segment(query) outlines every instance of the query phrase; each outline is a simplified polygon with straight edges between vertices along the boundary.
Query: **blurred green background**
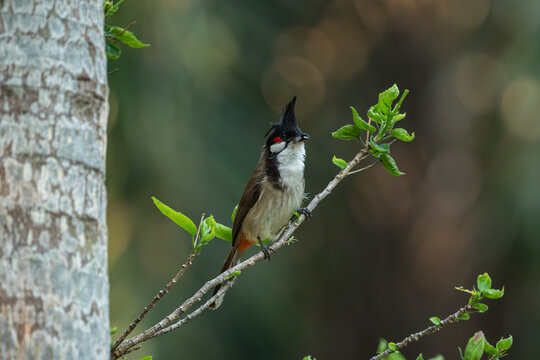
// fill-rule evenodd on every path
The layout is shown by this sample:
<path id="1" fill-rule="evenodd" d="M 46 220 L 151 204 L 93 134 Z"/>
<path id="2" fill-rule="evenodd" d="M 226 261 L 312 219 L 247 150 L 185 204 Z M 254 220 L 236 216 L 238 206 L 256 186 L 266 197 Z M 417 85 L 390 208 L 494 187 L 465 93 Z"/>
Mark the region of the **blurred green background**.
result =
<path id="1" fill-rule="evenodd" d="M 295 235 L 301 241 L 242 274 L 218 312 L 207 312 L 182 329 L 148 342 L 130 360 L 153 354 L 155 359 L 299 359 L 308 353 L 322 359 L 365 359 L 374 353 L 380 336 L 395 341 L 429 325 L 429 316 L 445 317 L 466 302 L 467 296 L 452 289 L 460 284 L 471 288 L 478 274 L 488 271 L 497 287 L 505 285 L 507 295 L 501 300 L 488 302 L 491 310 L 406 348 L 405 355 L 413 360 L 422 351 L 426 357 L 441 353 L 449 359 L 458 358 L 457 346 L 464 346 L 474 331 L 482 329 L 492 342 L 511 333 L 515 340 L 509 358 L 521 359 L 532 356 L 540 328 L 540 246 L 538 227 L 540 216 L 540 79 L 540 2 L 533 0 L 419 0 L 267 1 L 158 0 L 126 3 L 109 23 L 124 26 L 136 19 L 135 34 L 153 46 L 141 50 L 125 49 L 120 61 L 110 61 L 109 69 L 120 68 L 111 78 L 108 166 L 111 296 L 111 325 L 124 329 L 185 261 L 191 247 L 188 235 L 159 213 L 150 199 L 154 196 L 197 221 L 203 211 L 230 226 L 230 215 L 259 157 L 264 134 L 291 96 L 298 95 L 297 118 L 301 128 L 312 136 L 307 144 L 306 189 L 312 196 L 321 190 L 338 170 L 331 162 L 332 154 L 350 160 L 359 146 L 331 138 L 330 132 L 351 121 L 349 106 L 355 106 L 363 115 L 377 100 L 377 94 L 395 83 L 411 91 L 402 109 L 407 115 L 400 125 L 417 134 L 413 144 L 395 143 L 392 152 L 405 176 L 394 178 L 379 167 L 345 180 L 313 213 L 313 220 L 304 224 Z M 156 322 L 217 273 L 231 245 L 217 239 L 205 248 L 185 277 L 145 320 L 143 326 Z"/>

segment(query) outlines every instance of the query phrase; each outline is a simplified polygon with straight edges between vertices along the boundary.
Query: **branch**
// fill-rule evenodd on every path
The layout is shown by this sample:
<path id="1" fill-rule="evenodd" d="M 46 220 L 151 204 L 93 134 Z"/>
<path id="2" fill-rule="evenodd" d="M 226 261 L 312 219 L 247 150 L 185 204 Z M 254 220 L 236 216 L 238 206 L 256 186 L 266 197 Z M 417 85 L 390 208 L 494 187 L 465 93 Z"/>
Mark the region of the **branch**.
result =
<path id="1" fill-rule="evenodd" d="M 130 353 L 141 349 L 141 347 L 143 346 L 139 345 L 137 346 L 136 346 L 132 348 L 125 352 L 127 353 L 123 354 L 126 355 Z"/>
<path id="2" fill-rule="evenodd" d="M 370 132 L 366 131 L 366 137 L 365 144 L 366 148 L 369 148 L 369 142 Z M 368 117 L 368 125 L 371 125 L 371 121 L 372 121 L 371 117 Z"/>
<path id="3" fill-rule="evenodd" d="M 357 170 L 349 172 L 348 176 L 349 175 L 350 175 L 364 171 L 374 166 L 375 165 L 381 161 L 379 160 L 371 164 Z"/>
<path id="4" fill-rule="evenodd" d="M 252 266 L 257 262 L 264 259 L 264 255 L 262 251 L 217 276 L 213 279 L 206 282 L 194 295 L 189 298 L 179 307 L 155 325 L 141 333 L 133 337 L 124 340 L 111 351 L 111 359 L 114 360 L 120 357 L 124 354 L 131 348 L 144 341 L 177 328 L 187 323 L 194 317 L 199 315 L 202 311 L 206 310 L 216 296 L 213 297 L 200 307 L 172 326 L 171 324 L 177 320 L 196 303 L 201 301 L 203 296 L 212 288 L 229 280 L 232 274 Z M 363 159 L 369 155 L 368 145 L 365 146 L 329 183 L 326 188 L 314 197 L 306 208 L 312 213 L 322 199 L 328 196 L 341 181 L 350 174 L 352 169 Z M 298 218 L 296 222 L 292 223 L 281 235 L 277 241 L 269 248 L 275 251 L 287 244 L 289 239 L 307 217 L 302 213 Z M 229 282 L 220 289 L 219 294 L 223 294 L 229 290 L 234 283 L 234 280 Z"/>
<path id="5" fill-rule="evenodd" d="M 488 360 L 494 360 L 499 359 L 500 355 L 506 350 L 503 349 L 499 349 L 501 350 L 498 350 L 496 354 L 492 355 Z"/>
<path id="6" fill-rule="evenodd" d="M 413 342 L 419 341 L 419 339 L 425 336 L 436 332 L 440 330 L 443 326 L 457 322 L 459 317 L 466 313 L 472 313 L 477 312 L 474 308 L 469 305 L 467 305 L 460 309 L 455 313 L 449 316 L 445 319 L 441 321 L 439 325 L 434 325 L 427 328 L 419 332 L 410 335 L 399 343 L 397 343 L 394 350 L 388 349 L 380 354 L 369 359 L 372 360 L 378 360 L 383 359 L 389 356 L 389 355 L 406 347 Z"/>
<path id="7" fill-rule="evenodd" d="M 116 341 L 112 347 L 111 352 L 113 352 L 118 346 L 136 327 L 143 319 L 148 312 L 155 306 L 158 301 L 166 295 L 174 284 L 180 279 L 188 268 L 192 265 L 193 260 L 197 254 L 192 251 L 189 256 L 187 260 L 180 268 L 177 273 L 170 282 L 166 285 L 164 289 L 160 290 L 151 302 L 146 306 L 142 312 L 129 326 L 124 332 L 120 338 L 116 340 Z M 205 214 L 203 213 L 196 233 L 195 240 L 199 237 L 202 224 Z M 123 354 L 127 354 L 127 352 Z"/>
<path id="8" fill-rule="evenodd" d="M 187 260 L 181 267 L 174 278 L 166 285 L 164 289 L 160 290 L 150 303 L 146 306 L 140 315 L 132 322 L 119 339 L 117 339 L 113 346 L 113 350 L 117 348 L 120 343 L 128 336 L 143 319 L 148 312 L 154 307 L 157 302 L 167 294 L 170 289 L 179 279 L 184 273 L 191 265 L 194 258 L 196 254 L 192 252 L 189 256 Z"/>
<path id="9" fill-rule="evenodd" d="M 151 338 L 167 333 L 182 326 L 186 324 L 191 320 L 201 314 L 203 311 L 208 309 L 217 299 L 222 294 L 226 292 L 234 285 L 236 281 L 236 277 L 233 277 L 230 281 L 226 282 L 220 289 L 218 292 L 202 305 L 184 318 L 172 325 L 155 333 Z"/>

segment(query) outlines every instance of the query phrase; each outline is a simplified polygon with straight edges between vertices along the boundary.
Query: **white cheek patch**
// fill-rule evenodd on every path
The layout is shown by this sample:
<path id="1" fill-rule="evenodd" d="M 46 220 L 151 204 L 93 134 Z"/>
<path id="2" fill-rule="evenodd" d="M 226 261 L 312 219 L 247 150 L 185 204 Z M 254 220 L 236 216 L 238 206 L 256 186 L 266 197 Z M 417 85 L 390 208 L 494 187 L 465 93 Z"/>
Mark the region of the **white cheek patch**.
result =
<path id="1" fill-rule="evenodd" d="M 286 144 L 286 142 L 278 142 L 280 143 L 276 143 L 270 146 L 270 150 L 272 153 L 276 153 L 281 151 L 285 148 Z"/>

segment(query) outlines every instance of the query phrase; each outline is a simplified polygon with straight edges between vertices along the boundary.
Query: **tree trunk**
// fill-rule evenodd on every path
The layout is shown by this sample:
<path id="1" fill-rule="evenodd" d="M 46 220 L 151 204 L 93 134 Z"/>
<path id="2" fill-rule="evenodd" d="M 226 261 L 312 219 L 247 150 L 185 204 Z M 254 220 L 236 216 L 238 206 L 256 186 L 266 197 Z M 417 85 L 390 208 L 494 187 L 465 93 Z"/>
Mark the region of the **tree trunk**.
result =
<path id="1" fill-rule="evenodd" d="M 109 355 L 109 332 L 107 258 L 106 193 L 104 182 L 108 89 L 104 48 L 102 0 L 0 0 L 0 359 L 106 359 Z"/>

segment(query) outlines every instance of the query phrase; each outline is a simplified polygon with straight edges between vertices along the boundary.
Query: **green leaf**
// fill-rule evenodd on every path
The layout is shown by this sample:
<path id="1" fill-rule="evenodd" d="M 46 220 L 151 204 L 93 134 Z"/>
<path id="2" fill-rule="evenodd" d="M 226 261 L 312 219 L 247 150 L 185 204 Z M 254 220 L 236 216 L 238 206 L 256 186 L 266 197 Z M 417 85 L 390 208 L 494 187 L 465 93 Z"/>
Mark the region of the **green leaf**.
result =
<path id="1" fill-rule="evenodd" d="M 504 296 L 504 286 L 501 290 L 495 289 L 488 289 L 484 291 L 482 291 L 482 293 L 486 298 L 493 299 L 498 299 Z"/>
<path id="2" fill-rule="evenodd" d="M 438 326 L 439 326 L 441 322 L 439 318 L 437 317 L 431 317 L 429 320 L 434 324 Z"/>
<path id="3" fill-rule="evenodd" d="M 471 306 L 473 306 L 473 307 L 482 312 L 484 312 L 488 310 L 488 306 L 482 303 L 477 303 Z"/>
<path id="4" fill-rule="evenodd" d="M 392 136 L 400 140 L 405 142 L 409 142 L 413 140 L 415 136 L 415 135 L 414 131 L 410 136 L 408 133 L 405 129 L 401 128 L 396 128 L 392 130 Z"/>
<path id="5" fill-rule="evenodd" d="M 110 335 L 111 335 L 115 334 L 118 328 L 116 327 L 114 327 L 110 329 Z"/>
<path id="6" fill-rule="evenodd" d="M 298 242 L 298 238 L 297 240 L 294 236 L 291 236 L 287 242 L 288 245 Z"/>
<path id="7" fill-rule="evenodd" d="M 422 353 L 421 355 L 420 353 L 416 360 L 424 360 Z"/>
<path id="8" fill-rule="evenodd" d="M 117 59 L 120 57 L 121 53 L 121 51 L 119 47 L 115 44 L 111 43 L 107 43 L 105 47 L 106 54 L 109 59 Z"/>
<path id="9" fill-rule="evenodd" d="M 356 139 L 360 137 L 361 133 L 360 129 L 354 125 L 349 124 L 342 127 L 336 131 L 332 133 L 332 136 L 339 139 L 346 140 L 352 140 Z"/>
<path id="10" fill-rule="evenodd" d="M 485 338 L 483 332 L 479 331 L 469 339 L 464 355 L 463 360 L 480 360 L 483 354 L 484 348 L 484 342 Z"/>
<path id="11" fill-rule="evenodd" d="M 484 344 L 484 352 L 485 352 L 490 355 L 495 355 L 498 353 L 497 349 L 488 342 L 487 339 L 485 339 Z"/>
<path id="12" fill-rule="evenodd" d="M 235 271 L 234 271 L 225 279 L 228 280 L 232 278 L 241 274 L 241 271 L 239 270 Z"/>
<path id="13" fill-rule="evenodd" d="M 404 113 L 397 113 L 399 114 L 395 114 L 392 119 L 392 125 L 396 123 L 406 117 L 406 114 Z"/>
<path id="14" fill-rule="evenodd" d="M 388 153 L 390 148 L 389 145 L 390 144 L 380 144 L 376 143 L 372 138 L 370 141 L 370 145 L 372 149 L 376 152 L 383 153 Z"/>
<path id="15" fill-rule="evenodd" d="M 388 344 L 386 340 L 384 338 L 380 338 L 379 341 L 377 349 L 377 354 L 381 354 L 382 353 L 388 348 Z"/>
<path id="16" fill-rule="evenodd" d="M 375 133 L 376 132 L 376 128 L 368 123 L 362 119 L 354 107 L 349 107 L 351 108 L 353 115 L 353 119 L 355 124 L 359 129 L 371 132 L 371 133 Z"/>
<path id="17" fill-rule="evenodd" d="M 396 351 L 397 349 L 396 344 L 393 342 L 389 342 L 388 344 L 388 348 L 393 351 Z"/>
<path id="18" fill-rule="evenodd" d="M 482 298 L 481 293 L 477 293 L 475 291 L 471 297 L 470 297 L 469 301 L 469 305 L 473 306 L 478 303 L 481 299 Z"/>
<path id="19" fill-rule="evenodd" d="M 152 197 L 152 201 L 153 200 L 157 208 L 166 216 L 193 236 L 197 233 L 197 228 L 193 222 L 193 221 L 183 214 L 172 209 L 154 197 Z"/>
<path id="20" fill-rule="evenodd" d="M 458 318 L 458 320 L 468 320 L 470 319 L 470 315 L 469 313 L 465 313 L 461 315 Z"/>
<path id="21" fill-rule="evenodd" d="M 316 358 L 309 355 L 307 356 L 306 356 L 302 359 L 305 360 L 316 360 Z"/>
<path id="22" fill-rule="evenodd" d="M 388 349 L 395 351 L 390 348 L 390 344 L 395 348 L 396 348 L 396 344 L 394 343 L 387 343 L 386 339 L 380 338 L 379 341 L 377 348 L 377 354 L 380 354 L 384 352 Z M 398 352 L 394 352 L 384 358 L 387 360 L 406 360 L 404 356 L 400 353 Z"/>
<path id="23" fill-rule="evenodd" d="M 373 121 L 377 123 L 381 124 L 385 122 L 387 118 L 386 115 L 382 114 L 379 106 L 378 104 L 373 106 L 368 110 L 368 117 Z"/>
<path id="24" fill-rule="evenodd" d="M 393 102 L 399 95 L 399 90 L 396 84 L 393 85 L 393 86 L 383 92 L 379 94 L 379 99 L 378 104 L 381 110 L 384 114 L 388 114 L 392 112 L 391 107 Z"/>
<path id="25" fill-rule="evenodd" d="M 478 276 L 477 281 L 477 286 L 479 290 L 483 292 L 491 288 L 491 280 L 488 274 L 486 273 L 483 274 Z"/>
<path id="26" fill-rule="evenodd" d="M 405 98 L 409 92 L 409 90 L 405 89 L 400 99 L 396 105 L 393 110 L 393 112 L 395 115 L 399 113 L 398 112 Z M 401 120 L 401 119 L 397 120 L 394 120 L 394 122 Z M 404 117 L 405 117 L 404 113 L 403 116 Z"/>
<path id="27" fill-rule="evenodd" d="M 140 48 L 150 46 L 149 44 L 145 44 L 138 40 L 134 34 L 130 31 L 126 30 L 123 28 L 116 26 L 110 26 L 109 31 L 116 36 L 113 41 L 119 41 L 133 48 Z"/>
<path id="28" fill-rule="evenodd" d="M 138 360 L 152 360 L 152 356 L 148 356 L 144 357 Z"/>
<path id="29" fill-rule="evenodd" d="M 391 175 L 398 176 L 404 175 L 406 173 L 400 172 L 395 161 L 388 153 L 381 153 L 379 158 L 381 161 L 383 166 Z"/>
<path id="30" fill-rule="evenodd" d="M 507 350 L 512 346 L 513 342 L 513 338 L 514 337 L 510 336 L 507 338 L 503 338 L 497 342 L 496 347 L 497 350 L 499 351 L 503 350 Z"/>
<path id="31" fill-rule="evenodd" d="M 201 225 L 200 236 L 200 240 L 197 242 L 195 250 L 198 253 L 202 248 L 204 246 L 215 237 L 215 233 L 216 223 L 214 217 L 210 216 L 203 221 Z"/>
<path id="32" fill-rule="evenodd" d="M 104 1 L 105 18 L 112 15 L 118 11 L 119 7 L 125 0 L 119 0 L 118 2 L 114 4 L 113 1 Z"/>
<path id="33" fill-rule="evenodd" d="M 345 169 L 347 165 L 347 162 L 344 160 L 340 158 L 337 158 L 334 154 L 332 161 L 334 164 L 342 169 Z"/>
<path id="34" fill-rule="evenodd" d="M 375 137 L 376 142 L 377 141 L 380 141 L 383 137 L 387 135 L 391 127 L 391 124 L 387 121 L 384 123 L 383 123 L 379 131 Z"/>
<path id="35" fill-rule="evenodd" d="M 232 230 L 231 228 L 219 223 L 215 222 L 215 237 L 230 242 L 232 242 Z"/>
<path id="36" fill-rule="evenodd" d="M 472 295 L 476 294 L 475 293 L 474 291 L 466 289 L 462 286 L 458 287 L 455 287 L 455 291 L 456 290 L 468 293 Z"/>
<path id="37" fill-rule="evenodd" d="M 238 205 L 236 205 L 231 215 L 231 221 L 233 224 L 236 216 L 236 215 L 238 207 Z"/>
<path id="38" fill-rule="evenodd" d="M 262 242 L 264 245 L 268 245 L 270 241 L 270 238 L 266 238 L 262 240 Z M 253 245 L 260 247 L 260 245 L 258 241 Z"/>

